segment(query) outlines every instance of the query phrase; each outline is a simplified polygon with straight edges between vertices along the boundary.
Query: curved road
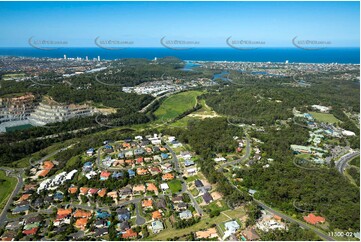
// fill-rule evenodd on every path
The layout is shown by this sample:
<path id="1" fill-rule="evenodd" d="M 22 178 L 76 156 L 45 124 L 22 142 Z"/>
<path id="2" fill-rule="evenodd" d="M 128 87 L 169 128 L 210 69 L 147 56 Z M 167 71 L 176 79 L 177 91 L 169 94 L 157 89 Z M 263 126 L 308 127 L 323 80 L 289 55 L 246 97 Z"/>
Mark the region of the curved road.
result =
<path id="1" fill-rule="evenodd" d="M 350 161 L 354 158 L 360 155 L 359 151 L 354 151 L 352 152 L 347 154 L 341 157 L 336 163 L 336 168 L 342 175 L 345 170 L 346 166 L 347 166 L 349 161 Z"/>

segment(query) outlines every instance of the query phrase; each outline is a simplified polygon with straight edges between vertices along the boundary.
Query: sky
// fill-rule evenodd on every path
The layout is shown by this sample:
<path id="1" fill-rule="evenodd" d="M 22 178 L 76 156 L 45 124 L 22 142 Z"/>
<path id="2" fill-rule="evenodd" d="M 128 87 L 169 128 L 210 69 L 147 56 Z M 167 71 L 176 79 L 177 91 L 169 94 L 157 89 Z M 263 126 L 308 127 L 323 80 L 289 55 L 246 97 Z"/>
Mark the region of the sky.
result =
<path id="1" fill-rule="evenodd" d="M 226 47 L 226 38 L 264 42 L 268 47 L 291 47 L 293 38 L 326 41 L 330 41 L 334 47 L 359 47 L 360 39 L 360 11 L 359 2 L 0 2 L 0 47 L 29 47 L 29 39 L 61 41 L 71 47 L 96 47 L 95 42 L 96 37 L 105 40 L 124 40 L 132 42 L 134 47 L 161 47 L 160 38 L 194 41 L 198 42 L 200 47 Z"/>

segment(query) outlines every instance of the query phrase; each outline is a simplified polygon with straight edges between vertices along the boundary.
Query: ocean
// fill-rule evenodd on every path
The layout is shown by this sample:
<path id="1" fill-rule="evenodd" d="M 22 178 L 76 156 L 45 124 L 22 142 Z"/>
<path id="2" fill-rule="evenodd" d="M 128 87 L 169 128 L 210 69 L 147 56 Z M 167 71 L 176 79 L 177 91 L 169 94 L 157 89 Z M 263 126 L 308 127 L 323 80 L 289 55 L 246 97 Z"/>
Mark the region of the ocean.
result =
<path id="1" fill-rule="evenodd" d="M 65 55 L 69 58 L 74 58 L 78 57 L 85 58 L 87 55 L 90 60 L 99 56 L 102 59 L 112 60 L 126 58 L 142 58 L 151 59 L 169 56 L 174 56 L 183 60 L 202 61 L 232 61 L 255 62 L 285 62 L 287 59 L 289 63 L 332 63 L 355 64 L 360 64 L 360 48 L 328 48 L 317 50 L 308 50 L 296 48 L 261 48 L 253 50 L 240 50 L 229 48 L 196 48 L 185 50 L 178 50 L 163 48 L 132 48 L 117 50 L 110 50 L 90 47 L 88 48 L 61 48 L 53 50 L 44 50 L 32 48 L 0 48 L 0 56 L 44 57 L 55 58 L 61 58 Z"/>

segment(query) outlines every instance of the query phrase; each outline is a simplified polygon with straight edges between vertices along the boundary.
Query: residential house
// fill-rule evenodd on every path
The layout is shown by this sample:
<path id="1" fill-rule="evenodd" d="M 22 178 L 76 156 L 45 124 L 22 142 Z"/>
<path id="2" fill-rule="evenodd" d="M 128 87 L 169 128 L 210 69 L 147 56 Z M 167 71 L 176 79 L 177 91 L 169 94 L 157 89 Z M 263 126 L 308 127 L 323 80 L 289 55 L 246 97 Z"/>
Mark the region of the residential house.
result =
<path id="1" fill-rule="evenodd" d="M 183 197 L 181 196 L 176 196 L 172 197 L 172 202 L 176 204 L 182 202 L 183 202 Z"/>
<path id="2" fill-rule="evenodd" d="M 241 232 L 241 233 L 247 241 L 255 241 L 260 240 L 260 237 L 254 228 L 250 227 L 246 229 Z"/>
<path id="3" fill-rule="evenodd" d="M 158 210 L 157 210 L 153 212 L 152 215 L 152 219 L 155 220 L 163 218 L 162 217 L 162 215 L 160 211 Z"/>
<path id="4" fill-rule="evenodd" d="M 153 203 L 152 199 L 145 199 L 147 200 L 143 200 L 142 203 L 142 208 L 146 209 L 147 210 L 152 210 L 153 208 Z"/>
<path id="5" fill-rule="evenodd" d="M 159 209 L 166 209 L 167 207 L 165 199 L 161 198 L 159 198 L 156 203 L 156 207 Z"/>
<path id="6" fill-rule="evenodd" d="M 165 173 L 168 173 L 173 171 L 172 164 L 168 163 L 163 163 L 165 164 L 161 164 L 161 168 L 163 171 L 161 172 Z"/>
<path id="7" fill-rule="evenodd" d="M 27 230 L 23 230 L 22 233 L 28 236 L 33 235 L 35 235 L 37 233 L 38 229 L 39 228 L 34 228 Z"/>
<path id="8" fill-rule="evenodd" d="M 158 167 L 151 167 L 148 169 L 152 176 L 154 176 L 159 174 L 163 171 Z"/>
<path id="9" fill-rule="evenodd" d="M 80 230 L 85 230 L 86 226 L 88 222 L 88 218 L 81 218 L 77 219 L 74 225 L 74 227 L 75 227 Z"/>
<path id="10" fill-rule="evenodd" d="M 126 232 L 122 234 L 122 238 L 125 239 L 130 239 L 134 238 L 133 239 L 137 237 L 137 233 L 132 230 L 133 229 L 129 229 L 125 231 Z"/>
<path id="11" fill-rule="evenodd" d="M 151 224 L 151 226 L 153 233 L 158 233 L 164 229 L 164 227 L 161 221 L 157 220 L 155 222 L 154 220 Z"/>
<path id="12" fill-rule="evenodd" d="M 314 225 L 318 223 L 323 223 L 325 222 L 325 218 L 320 216 L 317 216 L 312 213 L 308 214 L 308 215 L 303 217 L 303 218 L 306 222 Z"/>
<path id="13" fill-rule="evenodd" d="M 98 196 L 100 197 L 104 197 L 106 195 L 107 189 L 105 188 L 101 189 L 98 191 Z"/>
<path id="14" fill-rule="evenodd" d="M 148 174 L 148 170 L 144 168 L 138 167 L 137 170 L 137 175 L 144 175 Z"/>
<path id="15" fill-rule="evenodd" d="M 185 220 L 183 219 L 188 219 L 192 218 L 192 212 L 189 210 L 185 210 L 180 213 L 179 214 L 180 219 Z"/>
<path id="16" fill-rule="evenodd" d="M 205 203 L 207 204 L 213 201 L 213 198 L 210 193 L 207 192 L 203 194 L 202 197 Z"/>
<path id="17" fill-rule="evenodd" d="M 157 194 L 158 196 L 158 189 L 154 183 L 149 183 L 145 184 L 147 185 L 147 190 L 146 188 L 147 192 L 154 192 L 156 196 Z"/>
<path id="18" fill-rule="evenodd" d="M 169 154 L 165 153 L 161 153 L 161 157 L 163 161 L 164 160 L 171 158 L 169 156 Z"/>
<path id="19" fill-rule="evenodd" d="M 235 221 L 228 221 L 230 222 L 226 222 L 224 225 L 227 232 L 228 231 L 231 233 L 236 233 L 237 230 L 240 229 L 240 225 Z"/>
<path id="20" fill-rule="evenodd" d="M 89 188 L 85 187 L 80 187 L 80 193 L 78 194 L 83 195 L 87 195 Z"/>
<path id="21" fill-rule="evenodd" d="M 142 184 L 137 185 L 133 186 L 133 195 L 137 195 L 145 193 L 146 189 L 144 185 Z"/>
<path id="22" fill-rule="evenodd" d="M 93 162 L 92 164 L 89 160 L 88 162 L 85 162 L 83 166 L 83 172 L 87 173 L 93 170 Z"/>
<path id="23" fill-rule="evenodd" d="M 86 153 L 88 156 L 91 156 L 95 154 L 95 149 L 93 148 L 89 148 Z"/>
<path id="24" fill-rule="evenodd" d="M 184 162 L 185 167 L 193 166 L 195 163 L 193 160 L 185 160 L 185 164 Z"/>
<path id="25" fill-rule="evenodd" d="M 123 172 L 114 172 L 111 177 L 115 179 L 118 179 L 123 178 L 124 174 Z"/>
<path id="26" fill-rule="evenodd" d="M 83 210 L 79 209 L 77 209 L 75 213 L 73 215 L 74 218 L 88 218 L 92 216 L 92 212 L 90 211 Z"/>
<path id="27" fill-rule="evenodd" d="M 76 186 L 70 186 L 68 189 L 68 193 L 71 194 L 76 194 L 78 190 L 78 187 Z"/>
<path id="28" fill-rule="evenodd" d="M 124 199 L 133 195 L 131 194 L 133 193 L 132 190 L 131 185 L 128 185 L 119 190 L 119 195 L 120 199 Z"/>
<path id="29" fill-rule="evenodd" d="M 128 169 L 128 171 L 127 171 L 130 178 L 135 176 L 136 174 L 132 169 Z"/>
<path id="30" fill-rule="evenodd" d="M 107 195 L 109 197 L 114 198 L 112 199 L 117 199 L 118 197 L 118 193 L 115 191 L 110 191 L 112 192 L 108 192 Z"/>
<path id="31" fill-rule="evenodd" d="M 130 219 L 131 218 L 131 214 L 129 210 L 123 207 L 119 208 L 116 211 L 118 220 L 121 221 L 126 221 Z"/>
<path id="32" fill-rule="evenodd" d="M 173 180 L 174 179 L 174 175 L 171 173 L 167 173 L 162 176 L 162 180 L 166 181 L 170 180 Z"/>
<path id="33" fill-rule="evenodd" d="M 164 183 L 160 184 L 160 187 L 162 191 L 165 191 L 169 189 L 169 187 L 167 183 Z"/>
<path id="34" fill-rule="evenodd" d="M 209 229 L 201 231 L 197 231 L 195 234 L 195 238 L 198 240 L 202 240 L 207 239 L 217 238 L 218 236 L 216 228 L 209 228 Z"/>
<path id="35" fill-rule="evenodd" d="M 108 179 L 111 174 L 110 172 L 106 171 L 102 171 L 100 175 L 100 180 L 105 181 L 103 180 L 108 180 Z"/>
<path id="36" fill-rule="evenodd" d="M 26 206 L 19 206 L 15 207 L 12 211 L 12 214 L 18 214 L 23 212 L 27 212 L 30 208 L 30 206 L 28 205 L 24 205 Z"/>
<path id="37" fill-rule="evenodd" d="M 93 236 L 97 238 L 97 237 L 101 237 L 107 234 L 108 234 L 108 228 L 97 228 L 94 230 L 94 234 Z"/>

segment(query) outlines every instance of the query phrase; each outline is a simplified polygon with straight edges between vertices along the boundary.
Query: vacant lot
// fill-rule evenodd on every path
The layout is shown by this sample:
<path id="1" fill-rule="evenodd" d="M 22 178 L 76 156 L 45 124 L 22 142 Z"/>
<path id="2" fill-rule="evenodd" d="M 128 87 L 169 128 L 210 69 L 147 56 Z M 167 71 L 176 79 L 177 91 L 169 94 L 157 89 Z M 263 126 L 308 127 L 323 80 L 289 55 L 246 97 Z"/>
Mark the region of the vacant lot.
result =
<path id="1" fill-rule="evenodd" d="M 310 112 L 310 113 L 316 120 L 320 122 L 331 123 L 336 123 L 341 121 L 336 118 L 336 116 L 335 118 L 333 114 L 322 113 L 314 112 Z"/>
<path id="2" fill-rule="evenodd" d="M 182 190 L 182 185 L 181 181 L 177 180 L 173 180 L 169 182 L 168 181 L 168 185 L 170 189 L 173 192 L 171 193 L 176 193 Z"/>
<path id="3" fill-rule="evenodd" d="M 166 120 L 175 118 L 176 117 L 186 111 L 192 108 L 196 105 L 196 97 L 200 95 L 203 92 L 197 91 L 189 91 L 173 95 L 167 98 L 161 105 L 154 113 L 157 118 L 158 119 L 166 121 Z"/>
<path id="4" fill-rule="evenodd" d="M 6 176 L 4 171 L 0 170 L 0 184 L 1 188 L 0 197 L 0 212 L 8 200 L 8 198 L 16 186 L 17 180 L 16 178 Z"/>

